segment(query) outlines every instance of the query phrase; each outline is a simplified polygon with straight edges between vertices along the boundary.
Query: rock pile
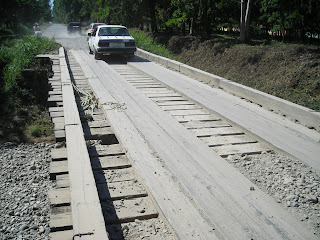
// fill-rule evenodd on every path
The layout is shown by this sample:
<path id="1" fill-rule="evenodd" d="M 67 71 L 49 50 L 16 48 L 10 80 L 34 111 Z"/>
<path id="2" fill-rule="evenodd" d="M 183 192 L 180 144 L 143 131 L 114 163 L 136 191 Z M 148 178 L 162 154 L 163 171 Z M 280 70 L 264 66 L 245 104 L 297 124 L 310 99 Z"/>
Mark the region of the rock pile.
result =
<path id="1" fill-rule="evenodd" d="M 228 156 L 227 160 L 238 169 L 254 183 L 256 184 L 264 191 L 275 198 L 278 203 L 283 205 L 288 210 L 296 214 L 301 221 L 305 221 L 314 232 L 315 234 L 320 235 L 320 177 L 315 170 L 301 162 L 278 154 L 265 152 L 261 154 L 249 156 L 233 155 Z"/>
<path id="2" fill-rule="evenodd" d="M 43 143 L 39 144 L 23 144 L 5 143 L 0 145 L 0 239 L 29 239 L 38 240 L 49 239 L 49 218 L 50 206 L 48 200 L 47 194 L 51 184 L 49 177 L 49 172 L 50 154 L 51 145 Z"/>

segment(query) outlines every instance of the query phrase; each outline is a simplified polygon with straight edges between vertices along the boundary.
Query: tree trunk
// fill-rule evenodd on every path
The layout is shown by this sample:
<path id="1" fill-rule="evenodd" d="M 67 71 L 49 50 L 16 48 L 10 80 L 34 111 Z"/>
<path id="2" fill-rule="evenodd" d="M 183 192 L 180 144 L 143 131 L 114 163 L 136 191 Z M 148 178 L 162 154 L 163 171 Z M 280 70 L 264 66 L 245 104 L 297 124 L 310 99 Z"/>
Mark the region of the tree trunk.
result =
<path id="1" fill-rule="evenodd" d="M 240 28 L 240 41 L 243 42 L 248 41 L 249 37 L 250 27 L 250 19 L 252 4 L 252 0 L 248 0 L 247 3 L 243 0 L 241 0 L 241 9 Z"/>
<path id="2" fill-rule="evenodd" d="M 156 21 L 155 6 L 155 2 L 152 0 L 150 2 L 150 9 L 151 25 L 151 31 L 152 33 L 157 32 L 158 32 L 157 22 Z"/>
<path id="3" fill-rule="evenodd" d="M 246 30 L 245 25 L 245 18 L 246 8 L 245 1 L 243 0 L 241 0 L 241 9 L 240 26 L 240 41 L 242 42 L 246 41 L 246 37 L 245 34 Z"/>
<path id="4" fill-rule="evenodd" d="M 248 0 L 247 5 L 246 11 L 245 22 L 245 41 L 249 40 L 250 28 L 250 20 L 251 12 L 252 4 L 252 0 Z"/>
<path id="5" fill-rule="evenodd" d="M 193 29 L 194 25 L 193 22 L 193 18 L 191 18 L 190 21 L 189 34 L 189 35 L 193 35 Z"/>

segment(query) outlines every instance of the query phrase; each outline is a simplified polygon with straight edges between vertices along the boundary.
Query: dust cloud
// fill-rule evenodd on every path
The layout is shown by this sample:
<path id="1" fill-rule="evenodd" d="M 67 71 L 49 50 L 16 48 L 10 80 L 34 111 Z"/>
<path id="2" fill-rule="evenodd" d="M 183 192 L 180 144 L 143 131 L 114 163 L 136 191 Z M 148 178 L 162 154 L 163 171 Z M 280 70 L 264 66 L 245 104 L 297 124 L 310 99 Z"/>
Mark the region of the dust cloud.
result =
<path id="1" fill-rule="evenodd" d="M 68 50 L 73 49 L 79 49 L 88 50 L 87 37 L 84 31 L 81 34 L 77 33 L 68 34 L 67 30 L 67 26 L 60 24 L 54 24 L 50 26 L 47 29 L 43 30 L 42 35 L 45 37 L 49 38 L 53 38 L 64 47 Z"/>

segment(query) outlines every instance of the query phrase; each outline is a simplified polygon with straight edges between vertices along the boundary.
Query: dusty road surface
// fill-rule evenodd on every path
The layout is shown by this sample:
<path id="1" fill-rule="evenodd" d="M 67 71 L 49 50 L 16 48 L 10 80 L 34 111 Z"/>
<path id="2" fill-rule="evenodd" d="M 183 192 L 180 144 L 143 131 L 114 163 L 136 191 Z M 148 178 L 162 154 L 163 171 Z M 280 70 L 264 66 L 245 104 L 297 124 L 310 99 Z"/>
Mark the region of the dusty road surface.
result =
<path id="1" fill-rule="evenodd" d="M 215 239 L 318 239 L 320 231 L 320 179 L 319 175 L 320 137 L 319 133 L 292 122 L 285 118 L 216 88 L 210 87 L 198 81 L 154 63 L 137 57 L 127 63 L 120 63 L 94 59 L 88 52 L 85 36 L 68 36 L 63 25 L 53 25 L 43 34 L 54 38 L 69 50 L 68 55 L 77 65 L 73 70 L 82 72 L 73 75 L 78 79 L 88 81 L 105 114 L 134 167 L 145 185 L 154 198 L 159 208 L 176 234 L 181 239 Z"/>
<path id="2" fill-rule="evenodd" d="M 50 38 L 53 38 L 64 47 L 67 49 L 87 49 L 87 37 L 85 36 L 85 32 L 82 32 L 82 34 L 75 33 L 73 34 L 68 34 L 67 31 L 67 27 L 66 25 L 58 24 L 53 24 L 45 30 L 43 32 L 43 36 Z"/>

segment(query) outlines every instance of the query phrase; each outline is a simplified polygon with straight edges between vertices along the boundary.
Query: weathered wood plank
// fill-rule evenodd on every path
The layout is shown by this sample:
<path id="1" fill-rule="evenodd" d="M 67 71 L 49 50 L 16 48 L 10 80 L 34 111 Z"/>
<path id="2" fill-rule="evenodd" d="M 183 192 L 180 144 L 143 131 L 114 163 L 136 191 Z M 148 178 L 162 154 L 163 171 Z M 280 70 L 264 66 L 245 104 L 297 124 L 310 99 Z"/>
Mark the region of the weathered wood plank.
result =
<path id="1" fill-rule="evenodd" d="M 193 129 L 189 130 L 193 133 L 198 137 L 210 136 L 215 135 L 228 135 L 243 134 L 243 131 L 240 130 L 236 128 L 232 127 L 227 127 L 223 128 L 209 128 Z"/>
<path id="2" fill-rule="evenodd" d="M 113 144 L 111 145 L 107 145 L 89 146 L 88 149 L 89 153 L 91 157 L 105 156 L 116 155 L 122 155 L 124 154 L 124 150 L 122 148 L 120 144 Z"/>
<path id="3" fill-rule="evenodd" d="M 64 231 L 52 232 L 49 234 L 49 238 L 52 240 L 65 240 L 72 239 L 73 237 L 73 231 L 71 230 L 66 230 Z"/>
<path id="4" fill-rule="evenodd" d="M 50 113 L 53 112 L 58 112 L 63 111 L 63 107 L 49 107 L 49 109 L 48 109 Z"/>
<path id="5" fill-rule="evenodd" d="M 209 115 L 194 115 L 178 116 L 174 116 L 175 119 L 179 122 L 198 121 L 213 121 L 220 120 L 220 118 L 218 117 L 216 117 L 211 114 Z"/>
<path id="6" fill-rule="evenodd" d="M 252 138 L 247 135 L 237 135 L 235 136 L 231 135 L 229 136 L 222 136 L 206 137 L 202 137 L 201 140 L 208 144 L 209 147 L 221 145 L 245 143 L 255 143 L 258 141 Z"/>
<path id="7" fill-rule="evenodd" d="M 96 158 L 92 158 L 91 161 L 91 165 L 93 169 L 94 170 L 107 169 L 122 168 L 126 168 L 131 166 L 131 164 L 125 155 L 120 155 L 116 156 L 109 156 Z"/>
<path id="8" fill-rule="evenodd" d="M 143 197 L 145 198 L 131 199 L 126 199 L 114 201 L 110 201 L 102 202 L 102 206 L 105 219 L 107 224 L 122 223 L 133 221 L 136 219 L 142 220 L 147 219 L 154 218 L 158 216 L 158 212 L 157 212 L 149 198 Z M 122 206 L 126 206 L 125 208 Z"/>
<path id="9" fill-rule="evenodd" d="M 134 160 L 138 169 L 143 172 L 142 177 L 144 183 L 148 185 L 150 190 L 157 201 L 161 209 L 168 218 L 176 233 L 183 239 L 187 239 L 191 236 L 199 234 L 204 239 L 216 239 L 216 235 L 215 231 L 211 231 L 213 227 L 203 217 L 187 196 L 182 193 L 180 186 L 176 181 L 172 181 L 175 177 L 168 171 L 154 154 L 154 151 L 150 149 L 148 145 L 124 112 L 108 110 L 108 118 L 112 120 L 113 126 L 117 131 L 117 136 L 121 138 L 124 144 L 129 151 L 131 156 Z M 103 90 L 104 86 L 97 77 L 88 78 L 92 87 L 93 85 L 95 93 L 102 102 L 117 102 L 109 93 Z M 91 69 L 97 64 L 95 62 L 89 63 L 84 61 L 78 53 L 73 51 L 77 55 L 77 59 L 84 64 L 81 64 L 87 77 L 95 75 Z M 80 52 L 82 54 L 87 57 L 86 53 Z M 105 72 L 100 74 L 106 76 Z M 176 209 L 181 209 L 178 213 Z M 123 126 L 127 126 L 125 129 Z"/>
<path id="10" fill-rule="evenodd" d="M 220 146 L 212 147 L 212 149 L 220 155 L 224 157 L 234 154 L 252 154 L 261 153 L 262 151 L 266 151 L 270 150 L 269 148 L 265 146 L 260 143 L 252 143 L 250 144 L 246 144 L 232 145 Z"/>
<path id="11" fill-rule="evenodd" d="M 231 125 L 221 120 L 216 120 L 214 121 L 191 121 L 182 123 L 182 125 L 186 127 L 188 129 L 193 129 L 208 128 L 212 128 L 227 127 L 231 127 Z"/>
<path id="12" fill-rule="evenodd" d="M 70 85 L 70 76 L 67 70 L 65 59 L 62 57 L 60 60 L 63 97 L 65 121 L 66 140 L 68 160 L 68 165 L 70 181 L 71 199 L 72 219 L 74 235 L 84 233 L 94 233 L 93 235 L 87 236 L 84 239 L 108 239 L 108 235 L 105 228 L 105 224 L 93 174 L 85 140 L 83 135 L 83 131 L 73 91 L 72 85 Z M 61 55 L 63 56 L 64 51 L 60 51 Z"/>
<path id="13" fill-rule="evenodd" d="M 63 117 L 64 116 L 64 112 L 62 111 L 53 111 L 55 112 L 51 112 L 50 115 L 52 118 L 57 117 Z"/>
<path id="14" fill-rule="evenodd" d="M 165 111 L 180 110 L 195 109 L 202 109 L 199 105 L 191 104 L 189 105 L 180 105 L 164 106 L 160 106 L 162 110 L 163 109 Z"/>
<path id="15" fill-rule="evenodd" d="M 72 220 L 71 207 L 69 206 L 63 206 L 61 207 L 54 207 L 51 209 L 50 220 L 50 227 L 51 231 L 54 231 L 66 229 L 72 229 L 73 224 Z"/>
<path id="16" fill-rule="evenodd" d="M 203 109 L 192 109 L 188 110 L 188 109 L 186 110 L 170 110 L 166 112 L 170 113 L 173 116 L 179 116 L 196 115 L 207 115 L 211 114 L 207 111 Z"/>
<path id="17" fill-rule="evenodd" d="M 71 200 L 70 189 L 68 188 L 57 188 L 55 189 L 51 189 L 48 191 L 48 195 L 51 207 L 52 206 L 58 206 L 70 204 Z"/>
<path id="18" fill-rule="evenodd" d="M 50 154 L 53 161 L 61 160 L 66 159 L 67 159 L 67 149 L 65 148 L 54 148 L 50 150 L 52 151 L 51 152 Z"/>
<path id="19" fill-rule="evenodd" d="M 124 198 L 143 197 L 147 196 L 147 193 L 142 184 L 135 180 L 131 181 L 127 181 L 111 183 L 103 183 L 97 184 L 97 187 L 99 195 L 100 200 L 104 201 L 105 200 L 119 200 Z"/>
<path id="20" fill-rule="evenodd" d="M 103 170 L 94 171 L 94 175 L 96 183 L 103 183 L 101 184 L 108 182 L 108 183 L 117 182 L 127 181 L 136 179 L 136 177 L 132 168 L 124 168 L 126 169 L 121 169 L 105 170 L 101 171 Z"/>
<path id="21" fill-rule="evenodd" d="M 140 95 L 135 88 L 131 86 L 102 61 L 96 62 L 88 60 L 89 64 L 93 67 L 104 83 L 119 102 L 125 102 L 128 107 L 125 113 L 130 116 L 135 125 L 161 157 L 164 162 L 170 170 L 175 172 L 178 181 L 182 181 L 187 190 L 195 200 L 209 215 L 216 226 L 216 234 L 222 233 L 225 237 L 233 239 L 262 238 L 262 239 L 275 238 L 281 239 L 284 231 L 287 236 L 299 236 L 302 240 L 307 234 L 309 238 L 314 238 L 299 221 L 293 219 L 266 194 L 257 188 L 253 193 L 247 186 L 253 184 L 208 148 L 206 144 L 202 142 L 189 132 L 170 116 L 161 111 L 144 96 Z M 208 188 L 208 184 L 214 186 L 214 191 Z M 284 224 L 283 215 L 289 216 Z M 257 209 L 261 211 L 259 215 L 255 214 Z M 234 221 L 241 215 L 241 221 Z M 100 77 L 99 70 L 103 73 Z M 297 227 L 301 231 L 296 231 Z"/>

